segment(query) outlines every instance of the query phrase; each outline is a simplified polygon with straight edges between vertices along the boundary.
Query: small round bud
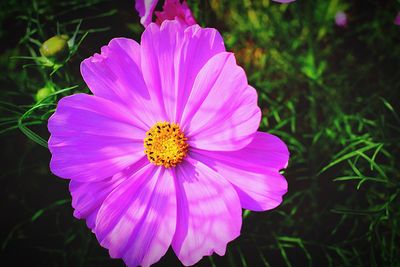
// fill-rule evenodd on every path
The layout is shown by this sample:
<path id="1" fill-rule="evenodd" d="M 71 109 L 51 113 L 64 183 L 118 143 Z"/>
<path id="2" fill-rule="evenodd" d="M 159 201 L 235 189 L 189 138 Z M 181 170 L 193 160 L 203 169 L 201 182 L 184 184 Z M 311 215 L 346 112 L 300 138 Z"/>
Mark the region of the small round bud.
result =
<path id="1" fill-rule="evenodd" d="M 67 57 L 69 52 L 68 41 L 69 37 L 66 35 L 57 35 L 50 38 L 44 42 L 40 48 L 40 51 L 41 55 L 51 60 L 58 61 L 63 59 Z"/>
<path id="2" fill-rule="evenodd" d="M 56 91 L 54 89 L 52 86 L 47 86 L 38 90 L 35 96 L 35 100 L 38 102 L 42 101 L 44 99 Z"/>

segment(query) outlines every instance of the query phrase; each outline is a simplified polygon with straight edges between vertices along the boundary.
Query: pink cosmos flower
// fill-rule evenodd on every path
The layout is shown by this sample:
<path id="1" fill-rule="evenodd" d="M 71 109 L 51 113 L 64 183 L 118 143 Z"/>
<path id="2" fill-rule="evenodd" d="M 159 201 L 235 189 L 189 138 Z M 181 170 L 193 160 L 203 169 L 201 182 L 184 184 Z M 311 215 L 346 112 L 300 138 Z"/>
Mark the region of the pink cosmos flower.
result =
<path id="1" fill-rule="evenodd" d="M 338 11 L 335 16 L 335 22 L 337 26 L 342 27 L 346 27 L 348 22 L 346 13 L 345 13 L 342 11 Z"/>
<path id="2" fill-rule="evenodd" d="M 66 97 L 60 100 L 53 116 L 49 119 L 48 128 L 51 134 L 48 145 L 52 155 L 50 166 L 53 173 L 63 178 L 71 179 L 70 188 L 75 217 L 85 219 L 102 246 L 108 249 L 112 258 L 122 258 L 128 266 L 148 266 L 158 261 L 171 245 L 179 260 L 185 265 L 195 264 L 204 256 L 214 253 L 224 255 L 227 243 L 239 236 L 242 222 L 242 208 L 258 211 L 273 209 L 282 202 L 282 197 L 287 191 L 287 181 L 278 171 L 287 166 L 289 154 L 287 147 L 280 139 L 270 134 L 258 132 L 261 115 L 257 102 L 257 93 L 248 83 L 244 70 L 236 64 L 234 55 L 226 51 L 220 34 L 214 29 L 202 28 L 197 25 L 186 27 L 176 21 L 164 21 L 161 26 L 151 23 L 143 33 L 140 44 L 131 39 L 115 38 L 97 54 L 83 61 L 81 65 L 82 76 L 94 95 L 78 94 Z"/>
<path id="3" fill-rule="evenodd" d="M 163 7 L 163 11 L 159 12 L 155 12 L 156 16 L 156 23 L 160 25 L 165 20 L 173 20 L 175 19 L 187 26 L 197 24 L 185 0 L 181 4 L 181 0 L 165 0 Z M 153 12 L 157 4 L 158 0 L 137 0 L 135 6 L 136 9 L 141 17 L 141 23 L 146 27 L 151 23 L 152 19 Z"/>
<path id="4" fill-rule="evenodd" d="M 399 25 L 400 27 L 400 12 L 398 12 L 395 18 L 394 23 L 395 25 Z"/>

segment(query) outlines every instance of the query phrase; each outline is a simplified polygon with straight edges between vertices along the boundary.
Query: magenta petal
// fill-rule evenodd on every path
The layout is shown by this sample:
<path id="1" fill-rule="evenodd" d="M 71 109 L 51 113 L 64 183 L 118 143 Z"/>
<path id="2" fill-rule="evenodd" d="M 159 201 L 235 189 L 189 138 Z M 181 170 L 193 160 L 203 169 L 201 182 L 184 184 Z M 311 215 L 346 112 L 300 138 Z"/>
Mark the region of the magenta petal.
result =
<path id="1" fill-rule="evenodd" d="M 143 74 L 147 87 L 152 89 L 152 90 L 157 97 L 157 105 L 163 108 L 167 116 L 165 120 L 171 121 L 175 103 L 174 101 L 176 92 L 175 83 L 179 77 L 175 77 L 175 58 L 179 53 L 182 45 L 183 33 L 182 27 L 177 21 L 165 21 L 161 27 L 155 24 L 152 24 L 148 26 L 142 36 L 141 47 L 142 56 L 141 63 Z"/>
<path id="2" fill-rule="evenodd" d="M 143 157 L 143 138 L 145 135 L 145 130 L 138 126 L 128 110 L 119 105 L 98 97 L 84 94 L 76 94 L 76 95 L 65 97 L 59 101 L 56 111 L 48 121 L 48 128 L 51 134 L 49 141 L 49 148 L 52 154 L 50 166 L 53 173 L 60 177 L 73 179 L 81 181 L 89 181 L 98 180 L 110 177 L 134 163 Z"/>
<path id="3" fill-rule="evenodd" d="M 176 254 L 184 265 L 192 265 L 199 261 L 203 256 L 210 255 L 214 252 L 220 255 L 224 255 L 227 243 L 239 236 L 241 225 L 241 209 L 238 197 L 234 189 L 231 184 L 218 174 L 202 163 L 189 159 L 176 167 L 175 177 L 177 196 L 177 225 L 172 245 Z"/>
<path id="4" fill-rule="evenodd" d="M 95 225 L 97 214 L 102 204 L 109 194 L 121 183 L 131 176 L 145 165 L 149 164 L 147 158 L 143 157 L 140 161 L 124 170 L 109 178 L 98 181 L 87 182 L 83 182 L 72 180 L 70 183 L 69 189 L 72 197 L 72 206 L 74 209 L 74 216 L 79 219 L 86 219 L 89 228 L 93 229 Z"/>
<path id="5" fill-rule="evenodd" d="M 106 46 L 102 47 L 101 54 L 97 54 L 84 60 L 81 64 L 81 73 L 90 90 L 97 96 L 107 99 L 116 103 L 121 103 L 125 106 L 130 109 L 132 114 L 136 116 L 138 122 L 146 128 L 151 127 L 155 121 L 163 119 L 162 115 L 162 111 L 159 107 L 157 100 L 146 87 L 140 66 L 141 49 L 138 43 L 133 40 L 125 38 L 115 38 Z"/>
<path id="6" fill-rule="evenodd" d="M 151 24 L 146 29 L 142 36 L 141 49 L 142 56 L 141 63 L 143 74 L 147 87 L 152 89 L 157 97 L 157 104 L 165 108 L 166 116 L 169 121 L 179 122 L 183 108 L 189 95 L 198 72 L 210 58 L 216 54 L 225 50 L 222 38 L 218 32 L 214 29 L 204 29 L 196 25 L 184 29 L 181 24 L 176 21 L 164 21 L 160 28 L 155 24 Z"/>
<path id="7" fill-rule="evenodd" d="M 181 123 L 185 133 L 188 137 L 190 146 L 201 149 L 224 151 L 237 150 L 250 143 L 254 134 L 258 129 L 261 117 L 261 112 L 257 105 L 257 94 L 254 88 L 248 85 L 246 76 L 243 69 L 237 65 L 233 54 L 224 52 L 211 58 L 200 71 L 197 76 L 183 114 Z"/>
<path id="8" fill-rule="evenodd" d="M 196 22 L 194 16 L 193 16 L 191 11 L 188 5 L 186 0 L 183 0 L 182 4 L 181 5 L 184 15 L 185 22 L 189 25 L 193 25 L 197 23 Z"/>
<path id="9" fill-rule="evenodd" d="M 170 169 L 158 168 L 151 164 L 143 169 L 124 181 L 106 198 L 97 216 L 96 225 L 94 232 L 102 246 L 108 248 L 112 258 L 123 258 L 124 262 L 129 266 L 148 266 L 158 261 L 166 252 L 171 243 L 173 235 L 175 231 L 176 219 L 176 202 L 175 189 Z"/>
<path id="10" fill-rule="evenodd" d="M 179 78 L 177 81 L 176 106 L 176 110 L 174 118 L 174 121 L 180 122 L 183 111 L 192 89 L 197 75 L 200 70 L 208 61 L 212 57 L 217 54 L 226 51 L 222 37 L 216 29 L 210 28 L 202 28 L 197 25 L 186 28 L 184 33 L 184 37 L 180 54 L 176 59 L 176 64 L 179 65 Z"/>
<path id="11" fill-rule="evenodd" d="M 168 20 L 173 20 L 175 19 L 187 26 L 193 25 L 197 23 L 196 22 L 186 1 L 181 2 L 180 0 L 166 0 L 164 3 L 162 12 L 155 12 L 157 18 L 156 23 L 160 25 L 161 25 L 163 21 Z"/>
<path id="12" fill-rule="evenodd" d="M 136 0 L 135 7 L 138 12 L 141 19 L 140 21 L 142 25 L 146 27 L 147 25 L 151 23 L 153 14 L 153 12 L 157 4 L 158 0 Z"/>
<path id="13" fill-rule="evenodd" d="M 283 176 L 278 171 L 286 167 L 288 162 L 289 154 L 287 147 L 278 137 L 265 133 L 257 132 L 252 142 L 247 146 L 241 150 L 229 152 L 219 152 L 200 150 L 192 150 L 191 157 L 204 163 L 212 168 L 219 174 L 233 184 L 240 198 L 242 207 L 246 209 L 258 211 L 272 209 L 279 205 L 282 201 L 282 197 L 287 191 L 287 182 Z"/>
<path id="14" fill-rule="evenodd" d="M 91 230 L 92 228 L 92 233 L 95 226 L 95 225 L 97 217 L 98 212 L 100 208 L 101 207 L 99 207 L 95 208 L 91 213 L 90 212 L 86 218 L 86 224 Z M 76 214 L 73 215 L 78 218 L 78 217 L 74 215 Z"/>
<path id="15" fill-rule="evenodd" d="M 96 182 L 82 182 L 71 180 L 69 187 L 72 197 L 72 206 L 74 209 L 74 216 L 79 219 L 87 219 L 87 224 L 90 229 L 93 229 L 95 226 L 95 221 L 99 210 L 101 205 L 104 200 L 108 195 L 119 183 L 123 181 L 123 179 L 116 180 L 112 177 Z"/>

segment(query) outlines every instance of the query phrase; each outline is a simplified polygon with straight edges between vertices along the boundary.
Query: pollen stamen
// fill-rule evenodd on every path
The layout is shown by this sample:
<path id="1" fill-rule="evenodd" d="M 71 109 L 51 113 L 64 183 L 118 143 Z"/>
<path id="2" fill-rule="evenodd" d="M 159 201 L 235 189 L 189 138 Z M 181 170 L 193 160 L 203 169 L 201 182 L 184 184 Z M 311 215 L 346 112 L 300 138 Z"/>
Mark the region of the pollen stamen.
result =
<path id="1" fill-rule="evenodd" d="M 146 132 L 146 136 L 144 140 L 145 153 L 147 156 L 149 161 L 158 166 L 163 166 L 167 168 L 174 167 L 179 163 L 186 157 L 188 150 L 187 138 L 185 137 L 178 124 L 174 123 L 164 122 L 159 122 L 154 125 Z"/>

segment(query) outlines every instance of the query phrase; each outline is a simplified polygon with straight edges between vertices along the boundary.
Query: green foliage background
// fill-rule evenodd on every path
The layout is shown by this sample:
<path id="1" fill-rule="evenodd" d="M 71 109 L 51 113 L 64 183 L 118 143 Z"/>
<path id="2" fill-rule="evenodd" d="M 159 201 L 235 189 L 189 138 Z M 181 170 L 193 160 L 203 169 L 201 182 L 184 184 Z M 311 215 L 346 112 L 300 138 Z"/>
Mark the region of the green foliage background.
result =
<path id="1" fill-rule="evenodd" d="M 238 62 L 246 71 L 249 81 L 259 92 L 259 103 L 263 111 L 262 130 L 279 136 L 287 143 L 291 152 L 291 159 L 285 174 L 289 183 L 289 190 L 282 205 L 273 211 L 261 213 L 244 212 L 242 236 L 229 244 L 225 257 L 214 256 L 201 260 L 200 266 L 400 266 L 400 171 L 397 165 L 400 146 L 400 26 L 394 25 L 393 20 L 400 8 L 400 1 L 299 0 L 286 6 L 266 0 L 252 0 L 188 1 L 201 26 L 215 27 L 223 34 L 227 49 L 235 52 Z M 9 0 L 0 3 L 0 83 L 0 127 L 2 154 L 0 204 L 2 216 L 0 242 L 1 262 L 19 266 L 27 263 L 31 266 L 123 266 L 122 261 L 110 259 L 106 251 L 99 246 L 94 236 L 82 221 L 73 218 L 67 182 L 50 174 L 46 124 L 61 96 L 88 91 L 79 73 L 79 65 L 82 60 L 96 52 L 113 37 L 124 36 L 139 40 L 142 29 L 132 1 L 113 2 L 100 0 L 73 1 L 23 1 Z M 68 34 L 69 55 L 55 63 L 39 55 L 39 48 L 44 41 L 57 34 Z M 334 24 L 336 11 L 346 11 L 349 19 L 348 27 L 341 28 Z M 170 250 L 156 266 L 177 266 L 181 264 Z"/>

